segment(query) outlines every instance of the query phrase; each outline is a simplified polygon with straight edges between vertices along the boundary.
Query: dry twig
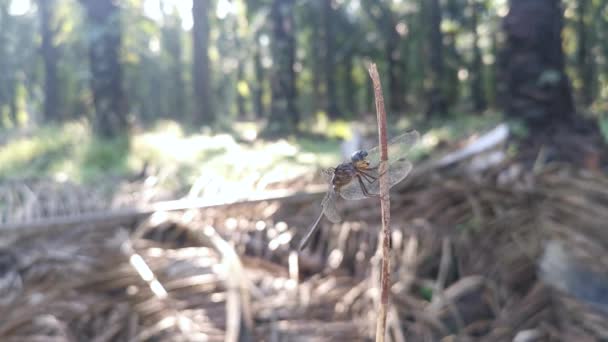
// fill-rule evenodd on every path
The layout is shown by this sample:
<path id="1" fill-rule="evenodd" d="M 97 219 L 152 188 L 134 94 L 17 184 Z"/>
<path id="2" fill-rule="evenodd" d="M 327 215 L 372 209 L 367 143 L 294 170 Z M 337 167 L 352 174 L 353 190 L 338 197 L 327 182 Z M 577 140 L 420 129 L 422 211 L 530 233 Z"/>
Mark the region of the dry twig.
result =
<path id="1" fill-rule="evenodd" d="M 391 247 L 390 240 L 391 235 L 390 228 L 390 203 L 389 192 L 388 161 L 387 129 L 386 118 L 386 114 L 384 106 L 384 101 L 380 79 L 376 65 L 372 63 L 368 70 L 374 86 L 375 101 L 376 107 L 378 127 L 380 154 L 379 172 L 380 174 L 380 195 L 382 222 L 382 256 L 381 279 L 381 296 L 377 319 L 376 334 L 376 341 L 384 341 L 386 333 L 386 317 L 388 310 L 388 303 L 390 287 L 390 251 Z"/>

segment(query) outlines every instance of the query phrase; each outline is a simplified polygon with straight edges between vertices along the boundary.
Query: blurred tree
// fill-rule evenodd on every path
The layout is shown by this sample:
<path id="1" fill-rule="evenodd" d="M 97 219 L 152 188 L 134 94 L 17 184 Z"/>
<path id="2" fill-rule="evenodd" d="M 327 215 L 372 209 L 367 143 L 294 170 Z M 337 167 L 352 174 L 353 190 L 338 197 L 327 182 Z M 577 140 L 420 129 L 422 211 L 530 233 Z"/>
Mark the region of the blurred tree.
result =
<path id="1" fill-rule="evenodd" d="M 325 90 L 326 94 L 325 99 L 325 110 L 330 118 L 335 119 L 342 116 L 342 115 L 338 107 L 338 101 L 336 89 L 336 74 L 335 59 L 334 55 L 335 51 L 338 47 L 336 44 L 334 29 L 336 18 L 334 7 L 338 5 L 332 0 L 323 0 L 322 20 L 323 28 L 323 72 L 325 84 Z"/>
<path id="2" fill-rule="evenodd" d="M 237 99 L 237 111 L 239 119 L 253 119 L 250 115 L 252 112 L 249 108 L 251 98 L 250 94 L 249 83 L 247 82 L 248 76 L 246 72 L 246 68 L 249 64 L 248 58 L 251 54 L 252 46 L 250 39 L 250 30 L 249 23 L 247 19 L 247 13 L 249 9 L 246 2 L 241 0 L 237 2 L 238 7 L 235 16 L 234 24 L 235 38 L 235 49 L 237 65 L 236 79 Z"/>
<path id="3" fill-rule="evenodd" d="M 8 46 L 8 30 L 10 18 L 8 12 L 9 0 L 0 0 L 0 70 L 4 70 L 0 74 L 0 128 L 6 125 L 5 123 L 7 115 L 5 113 L 9 110 L 11 99 L 9 95 L 11 90 L 10 71 L 7 44 Z"/>
<path id="4" fill-rule="evenodd" d="M 479 14 L 483 8 L 483 5 L 476 0 L 470 0 L 469 2 L 471 13 L 470 23 L 472 35 L 473 36 L 472 43 L 473 57 L 471 65 L 471 95 L 474 109 L 479 112 L 485 110 L 487 105 L 482 84 L 483 78 L 483 73 L 482 53 L 479 44 L 479 34 L 478 30 L 479 22 Z"/>
<path id="5" fill-rule="evenodd" d="M 577 0 L 577 66 L 581 82 L 580 91 L 580 98 L 583 104 L 587 106 L 591 104 L 593 100 L 593 84 L 594 62 L 592 58 L 591 51 L 592 42 L 589 39 L 591 35 L 588 29 L 589 11 L 591 2 L 588 0 Z"/>
<path id="6" fill-rule="evenodd" d="M 272 98 L 270 118 L 265 132 L 270 135 L 286 134 L 295 130 L 300 120 L 298 111 L 296 107 L 296 76 L 294 68 L 295 58 L 295 43 L 294 0 L 273 0 L 271 10 L 271 18 L 273 25 L 272 30 L 273 34 L 272 38 L 272 59 L 271 82 Z"/>
<path id="7" fill-rule="evenodd" d="M 173 113 L 172 117 L 178 120 L 185 120 L 186 104 L 185 82 L 183 72 L 183 67 L 182 26 L 182 21 L 176 7 L 166 8 L 169 6 L 164 6 L 163 10 L 162 45 L 167 58 L 167 67 L 168 85 L 166 89 L 166 95 L 169 97 L 168 102 L 168 107 L 169 113 Z"/>
<path id="8" fill-rule="evenodd" d="M 570 122 L 575 111 L 568 78 L 564 70 L 564 57 L 562 47 L 561 34 L 563 21 L 561 4 L 559 0 L 511 0 L 509 13 L 504 20 L 504 27 L 507 39 L 503 58 L 503 75 L 506 79 L 507 89 L 504 101 L 506 113 L 511 116 L 516 116 L 524 119 L 534 128 L 541 130 L 560 123 Z"/>
<path id="9" fill-rule="evenodd" d="M 59 52 L 55 42 L 55 36 L 58 31 L 55 12 L 57 4 L 55 0 L 38 0 L 38 11 L 40 19 L 40 32 L 42 40 L 40 49 L 44 63 L 44 71 L 45 75 L 44 82 L 44 98 L 43 121 L 56 121 L 60 119 L 59 110 L 59 103 L 61 96 L 59 92 L 62 90 L 58 82 L 58 66 Z"/>
<path id="10" fill-rule="evenodd" d="M 265 87 L 267 78 L 266 71 L 262 63 L 262 60 L 266 52 L 263 42 L 268 40 L 267 30 L 268 30 L 267 10 L 265 8 L 265 4 L 261 1 L 248 1 L 246 9 L 246 17 L 249 23 L 249 32 L 251 39 L 251 53 L 253 60 L 253 74 L 248 86 L 252 91 L 253 108 L 256 118 L 263 118 L 266 114 L 266 110 L 264 102 Z"/>
<path id="11" fill-rule="evenodd" d="M 322 45 L 323 39 L 321 28 L 322 27 L 320 11 L 320 7 L 326 3 L 324 2 L 312 2 L 309 6 L 309 12 L 306 20 L 312 24 L 310 38 L 308 42 L 310 52 L 308 66 L 312 74 L 312 80 L 311 84 L 312 88 L 312 111 L 315 112 L 321 109 L 327 110 L 328 106 L 324 106 L 325 101 L 323 88 L 327 87 L 327 81 L 325 85 L 321 85 L 323 73 L 320 67 L 323 64 L 321 60 Z"/>
<path id="12" fill-rule="evenodd" d="M 89 59 L 91 75 L 91 86 L 94 98 L 95 114 L 95 132 L 104 137 L 114 137 L 126 133 L 128 127 L 127 116 L 127 104 L 122 82 L 122 67 L 119 58 L 121 43 L 121 28 L 119 7 L 111 0 L 80 0 L 86 10 L 87 18 L 89 49 Z"/>
<path id="13" fill-rule="evenodd" d="M 430 33 L 429 42 L 430 46 L 429 50 L 430 56 L 430 90 L 428 99 L 429 103 L 427 111 L 428 115 L 445 115 L 447 111 L 447 105 L 445 95 L 442 88 L 442 83 L 444 79 L 443 39 L 443 35 L 441 29 L 442 14 L 439 0 L 430 0 L 428 4 L 429 26 Z"/>
<path id="14" fill-rule="evenodd" d="M 403 25 L 403 23 L 399 23 L 394 11 L 388 3 L 365 0 L 361 3 L 365 8 L 367 13 L 371 18 L 384 40 L 384 59 L 387 68 L 389 101 L 389 110 L 393 112 L 400 112 L 404 110 L 405 106 L 405 84 L 404 86 L 406 60 L 407 56 L 401 53 L 401 45 L 402 39 L 397 29 L 399 24 Z"/>
<path id="15" fill-rule="evenodd" d="M 447 107 L 451 107 L 463 99 L 469 100 L 470 94 L 467 82 L 471 80 L 470 76 L 473 71 L 469 69 L 473 66 L 466 60 L 471 53 L 471 46 L 466 46 L 463 42 L 466 38 L 470 38 L 470 7 L 467 0 L 449 0 L 444 2 L 444 7 L 440 8 L 441 14 L 441 35 L 443 44 L 442 49 L 443 68 L 442 76 L 439 80 L 439 84 Z"/>
<path id="16" fill-rule="evenodd" d="M 216 116 L 214 112 L 213 99 L 211 89 L 211 83 L 209 53 L 209 38 L 210 26 L 209 22 L 210 8 L 210 0 L 193 0 L 192 14 L 193 18 L 193 26 L 192 30 L 193 38 L 193 77 L 195 105 L 195 116 L 194 121 L 198 124 L 204 124 L 209 125 L 214 123 Z"/>

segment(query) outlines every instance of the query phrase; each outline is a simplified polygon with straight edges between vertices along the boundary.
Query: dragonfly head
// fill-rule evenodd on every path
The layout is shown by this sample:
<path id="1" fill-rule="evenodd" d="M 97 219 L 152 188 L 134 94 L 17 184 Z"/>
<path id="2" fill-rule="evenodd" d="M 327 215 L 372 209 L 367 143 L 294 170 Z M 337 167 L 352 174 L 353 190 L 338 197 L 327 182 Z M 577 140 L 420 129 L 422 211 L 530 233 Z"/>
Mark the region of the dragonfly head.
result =
<path id="1" fill-rule="evenodd" d="M 351 156 L 351 161 L 356 167 L 363 168 L 367 168 L 369 165 L 369 161 L 365 158 L 368 156 L 368 152 L 364 150 L 359 150 L 354 152 Z"/>

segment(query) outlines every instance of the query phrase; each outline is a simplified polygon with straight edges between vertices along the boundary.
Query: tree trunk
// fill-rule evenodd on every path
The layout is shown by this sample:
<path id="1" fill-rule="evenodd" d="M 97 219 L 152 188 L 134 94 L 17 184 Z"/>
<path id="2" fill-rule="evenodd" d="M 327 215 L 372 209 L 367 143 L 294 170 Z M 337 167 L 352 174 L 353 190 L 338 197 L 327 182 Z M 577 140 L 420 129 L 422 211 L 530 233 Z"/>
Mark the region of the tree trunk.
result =
<path id="1" fill-rule="evenodd" d="M 478 19 L 479 5 L 476 0 L 473 0 L 471 4 L 471 28 L 473 35 L 473 59 L 471 69 L 471 94 L 475 111 L 480 112 L 486 109 L 487 103 L 484 94 L 482 82 L 483 80 L 483 67 L 481 51 L 479 47 Z"/>
<path id="2" fill-rule="evenodd" d="M 427 111 L 428 115 L 445 115 L 447 111 L 447 105 L 443 88 L 444 74 L 443 51 L 443 35 L 441 31 L 441 24 L 442 18 L 439 0 L 430 0 L 429 2 L 430 48 L 430 75 L 431 87 L 429 95 L 429 105 Z"/>
<path id="3" fill-rule="evenodd" d="M 406 89 L 404 85 L 406 58 L 400 51 L 401 37 L 396 30 L 397 23 L 390 8 L 385 4 L 375 1 L 368 0 L 360 2 L 364 7 L 379 31 L 385 37 L 384 48 L 384 57 L 387 62 L 388 85 L 388 107 L 391 112 L 402 112 L 405 108 Z"/>
<path id="4" fill-rule="evenodd" d="M 253 91 L 255 112 L 257 118 L 261 118 L 265 117 L 265 110 L 263 101 L 264 91 L 264 72 L 261 58 L 262 50 L 261 52 L 262 47 L 259 41 L 259 33 L 256 34 L 255 44 L 254 61 L 255 83 L 252 87 Z"/>
<path id="5" fill-rule="evenodd" d="M 215 116 L 213 112 L 213 103 L 211 87 L 210 64 L 208 52 L 210 27 L 209 22 L 209 15 L 210 11 L 209 0 L 195 0 L 192 7 L 193 23 L 193 77 L 195 105 L 194 116 L 194 122 L 198 124 L 211 124 L 215 121 Z"/>
<path id="6" fill-rule="evenodd" d="M 266 132 L 270 135 L 274 135 L 283 134 L 295 131 L 299 122 L 299 114 L 296 108 L 296 89 L 295 85 L 296 77 L 293 67 L 295 60 L 295 32 L 293 12 L 294 6 L 294 0 L 273 0 L 271 8 L 271 15 L 273 26 L 273 36 L 271 48 L 272 49 L 273 65 L 271 73 L 271 84 L 272 94 L 271 113 Z"/>
<path id="7" fill-rule="evenodd" d="M 169 93 L 169 100 L 168 98 L 170 116 L 174 119 L 179 120 L 185 119 L 186 106 L 185 91 L 185 84 L 183 72 L 183 50 L 181 38 L 181 20 L 175 8 L 172 13 L 164 17 L 166 25 L 163 30 L 164 46 L 170 60 L 169 69 L 168 67 L 170 89 L 166 89 Z"/>
<path id="8" fill-rule="evenodd" d="M 589 0 L 578 0 L 577 16 L 578 14 L 577 27 L 578 43 L 577 50 L 577 61 L 579 74 L 581 78 L 580 97 L 583 105 L 587 106 L 591 104 L 593 100 L 593 60 L 590 53 L 589 34 L 586 23 L 588 14 Z"/>
<path id="9" fill-rule="evenodd" d="M 532 128 L 541 130 L 556 124 L 570 122 L 575 111 L 569 81 L 564 69 L 564 57 L 562 49 L 561 34 L 563 23 L 562 8 L 559 0 L 511 0 L 509 13 L 505 18 L 503 23 L 506 36 L 506 46 L 502 56 L 502 74 L 506 83 L 506 90 L 503 101 L 507 115 L 524 119 Z"/>
<path id="10" fill-rule="evenodd" d="M 319 10 L 315 5 L 311 5 L 311 13 L 312 31 L 310 44 L 311 52 L 311 62 L 313 94 L 312 104 L 314 113 L 323 108 L 323 93 L 321 90 L 322 84 L 322 74 L 320 65 L 322 64 L 320 49 L 321 51 L 322 34 L 320 29 Z"/>
<path id="11" fill-rule="evenodd" d="M 60 97 L 59 92 L 60 88 L 58 82 L 57 68 L 58 56 L 58 50 L 54 41 L 55 31 L 55 8 L 56 4 L 55 0 L 39 0 L 38 3 L 40 19 L 40 31 L 42 39 L 41 48 L 41 53 L 43 58 L 45 75 L 44 92 L 44 100 L 43 121 L 47 122 L 59 120 L 59 103 Z"/>
<path id="12" fill-rule="evenodd" d="M 353 55 L 349 50 L 344 59 L 343 70 L 344 77 L 343 86 L 344 91 L 345 89 L 343 98 L 345 102 L 344 107 L 349 113 L 350 117 L 355 117 L 355 112 L 357 111 L 358 103 L 356 97 L 356 90 L 355 81 L 352 74 L 353 68 Z"/>
<path id="13" fill-rule="evenodd" d="M 91 86 L 94 98 L 95 114 L 95 131 L 100 135 L 106 137 L 112 137 L 120 135 L 127 131 L 127 104 L 122 84 L 122 69 L 119 58 L 121 43 L 121 28 L 119 7 L 111 0 L 81 0 L 86 10 L 89 33 L 89 58 L 91 74 Z"/>
<path id="14" fill-rule="evenodd" d="M 245 55 L 244 57 L 241 51 L 243 47 L 242 46 L 241 37 L 237 34 L 235 34 L 235 45 L 237 57 L 237 61 L 236 84 L 236 88 L 237 114 L 240 119 L 247 119 L 246 97 L 245 96 L 242 89 L 241 84 L 246 81 L 245 74 Z M 239 32 L 238 24 L 238 20 L 234 19 L 234 32 Z"/>
<path id="15" fill-rule="evenodd" d="M 9 18 L 8 9 L 9 3 L 6 1 L 0 1 L 0 70 L 4 70 L 0 75 L 0 116 L 4 116 L 6 106 L 10 106 L 9 89 L 11 82 L 10 80 L 11 76 L 8 71 L 12 69 L 9 66 L 7 55 L 8 55 L 7 49 L 8 33 L 8 22 Z M 0 127 L 4 127 L 1 121 L 0 122 Z"/>
<path id="16" fill-rule="evenodd" d="M 336 49 L 334 29 L 335 18 L 334 15 L 334 10 L 332 6 L 332 0 L 324 0 L 322 13 L 324 32 L 324 58 L 323 63 L 325 80 L 326 102 L 325 110 L 330 118 L 335 119 L 342 116 L 337 103 L 336 80 L 336 76 L 334 50 Z"/>
<path id="17" fill-rule="evenodd" d="M 399 47 L 401 39 L 399 35 L 395 30 L 394 25 L 391 25 L 387 28 L 388 32 L 387 41 L 385 47 L 385 54 L 387 61 L 388 72 L 389 102 L 389 110 L 394 113 L 402 112 L 405 108 L 405 89 L 403 81 L 402 81 L 405 76 L 403 57 L 404 57 L 400 52 Z"/>

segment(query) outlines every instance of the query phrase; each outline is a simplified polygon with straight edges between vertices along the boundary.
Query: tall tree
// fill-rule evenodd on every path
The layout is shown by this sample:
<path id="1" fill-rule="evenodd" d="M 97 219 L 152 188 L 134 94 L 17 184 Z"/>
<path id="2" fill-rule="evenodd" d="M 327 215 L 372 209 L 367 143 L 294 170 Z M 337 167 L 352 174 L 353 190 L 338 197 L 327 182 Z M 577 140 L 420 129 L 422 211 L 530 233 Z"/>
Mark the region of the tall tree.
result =
<path id="1" fill-rule="evenodd" d="M 588 30 L 588 13 L 591 1 L 587 0 L 579 0 L 577 3 L 577 54 L 577 64 L 579 75 L 581 81 L 580 94 L 580 99 L 584 105 L 590 105 L 593 100 L 593 73 L 594 63 L 591 54 L 590 33 Z"/>
<path id="2" fill-rule="evenodd" d="M 274 135 L 296 130 L 300 119 L 296 106 L 296 75 L 294 70 L 295 54 L 295 36 L 294 17 L 293 13 L 295 0 L 273 0 L 270 14 L 272 19 L 273 27 L 273 37 L 271 45 L 273 64 L 271 74 L 271 86 L 272 98 L 270 119 L 266 130 L 269 135 Z"/>
<path id="3" fill-rule="evenodd" d="M 209 46 L 209 38 L 210 26 L 209 22 L 210 8 L 210 0 L 194 0 L 192 9 L 193 21 L 193 26 L 192 30 L 193 36 L 193 73 L 194 95 L 195 100 L 194 121 L 199 124 L 212 124 L 215 120 L 213 101 L 211 87 L 210 63 L 208 50 Z"/>
<path id="4" fill-rule="evenodd" d="M 312 75 L 312 95 L 313 93 L 312 103 L 313 113 L 323 108 L 323 93 L 321 87 L 323 73 L 320 66 L 322 65 L 321 53 L 322 33 L 320 28 L 321 26 L 321 16 L 319 14 L 320 8 L 323 3 L 315 2 L 311 2 L 309 6 L 309 18 L 311 25 L 311 32 L 310 39 L 308 43 L 310 51 L 309 65 Z"/>
<path id="5" fill-rule="evenodd" d="M 440 0 L 430 0 L 428 12 L 429 16 L 429 20 L 430 46 L 429 50 L 430 54 L 430 76 L 431 86 L 429 96 L 429 103 L 427 111 L 428 115 L 446 114 L 447 108 L 447 103 L 443 89 L 444 73 L 443 48 L 443 35 L 441 31 L 441 25 L 442 17 L 440 4 Z"/>
<path id="6" fill-rule="evenodd" d="M 56 0 L 38 0 L 38 4 L 40 20 L 40 33 L 42 38 L 41 47 L 41 52 L 44 63 L 45 80 L 44 81 L 44 100 L 43 121 L 55 121 L 60 119 L 59 114 L 59 108 L 60 92 L 61 88 L 58 83 L 58 49 L 55 42 L 55 36 L 57 31 L 56 24 Z"/>
<path id="7" fill-rule="evenodd" d="M 182 22 L 176 8 L 172 8 L 170 13 L 164 13 L 164 24 L 162 32 L 163 41 L 163 45 L 168 56 L 169 63 L 168 70 L 169 82 L 170 88 L 165 90 L 169 92 L 168 107 L 170 113 L 175 113 L 174 116 L 177 119 L 184 119 L 186 106 L 185 89 L 185 84 L 183 72 L 183 50 L 181 38 L 182 28 L 181 29 Z"/>
<path id="8" fill-rule="evenodd" d="M 472 43 L 473 55 L 473 59 L 471 65 L 471 95 L 473 102 L 474 109 L 479 112 L 484 110 L 487 106 L 482 83 L 483 64 L 481 51 L 479 45 L 479 34 L 478 29 L 480 8 L 482 5 L 475 0 L 471 0 L 470 4 L 471 8 L 471 18 L 470 22 L 473 39 Z"/>
<path id="9" fill-rule="evenodd" d="M 4 117 L 5 107 L 10 106 L 11 99 L 9 96 L 11 85 L 10 76 L 8 71 L 13 69 L 9 67 L 7 44 L 8 46 L 8 38 L 9 16 L 8 9 L 9 3 L 5 0 L 0 0 L 0 69 L 4 71 L 0 73 L 0 117 Z M 0 120 L 0 127 L 2 126 L 2 122 Z"/>
<path id="10" fill-rule="evenodd" d="M 323 17 L 323 38 L 324 46 L 323 50 L 324 54 L 323 63 L 323 73 L 325 77 L 325 110 L 329 117 L 334 119 L 340 117 L 341 115 L 338 105 L 338 101 L 336 89 L 336 76 L 337 72 L 335 66 L 335 60 L 334 53 L 336 49 L 335 34 L 335 13 L 334 5 L 332 0 L 323 0 L 322 19 Z"/>
<path id="11" fill-rule="evenodd" d="M 95 116 L 95 132 L 104 137 L 113 137 L 126 133 L 128 125 L 127 114 L 128 108 L 122 82 L 122 68 L 119 60 L 122 34 L 119 8 L 113 0 L 80 0 L 84 7 L 87 15 L 89 60 L 91 76 L 90 83 L 94 98 Z"/>
<path id="12" fill-rule="evenodd" d="M 502 74 L 505 79 L 507 88 L 504 98 L 505 112 L 509 115 L 519 117 L 527 121 L 529 125 L 536 129 L 542 130 L 555 124 L 568 122 L 573 118 L 574 108 L 569 81 L 564 69 L 564 56 L 562 48 L 561 34 L 563 23 L 563 17 L 561 5 L 559 0 L 511 0 L 509 13 L 504 20 L 504 28 L 506 35 L 506 44 L 502 59 Z"/>
<path id="13" fill-rule="evenodd" d="M 361 3 L 366 8 L 366 12 L 371 18 L 378 30 L 382 35 L 384 39 L 384 58 L 387 64 L 387 68 L 389 96 L 389 109 L 393 112 L 399 112 L 405 109 L 406 100 L 405 102 L 406 93 L 405 84 L 403 80 L 405 77 L 406 55 L 401 53 L 402 38 L 397 30 L 398 22 L 395 13 L 389 5 L 383 2 L 377 1 L 366 0 Z"/>
<path id="14" fill-rule="evenodd" d="M 264 88 L 265 76 L 264 69 L 262 63 L 262 46 L 260 42 L 261 35 L 257 31 L 255 35 L 254 52 L 253 56 L 254 62 L 254 68 L 255 82 L 252 87 L 253 91 L 253 98 L 254 110 L 257 118 L 264 118 L 266 111 L 263 100 L 264 94 Z"/>

